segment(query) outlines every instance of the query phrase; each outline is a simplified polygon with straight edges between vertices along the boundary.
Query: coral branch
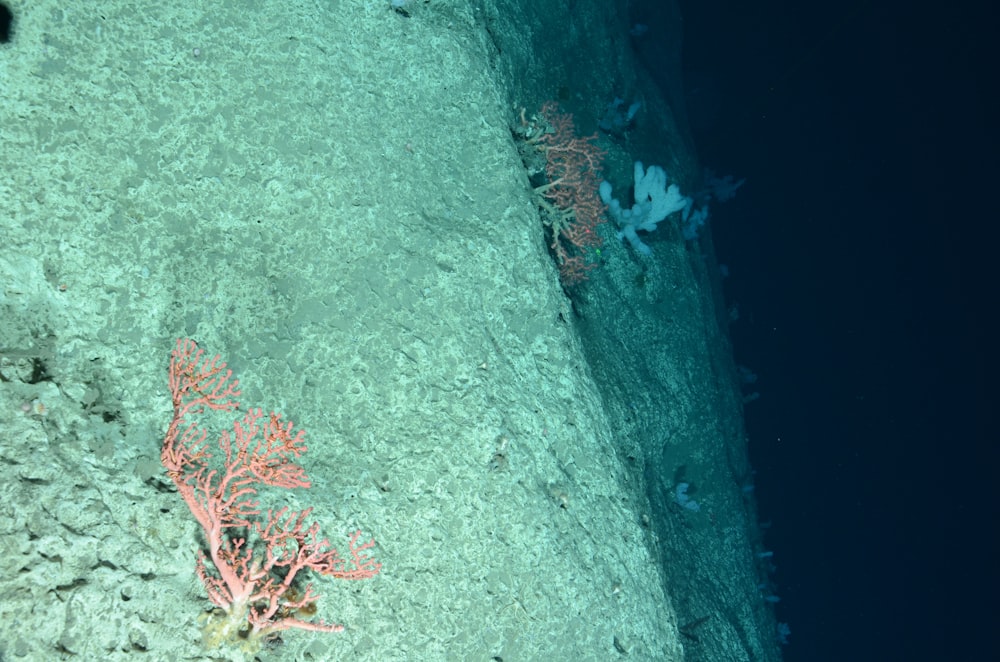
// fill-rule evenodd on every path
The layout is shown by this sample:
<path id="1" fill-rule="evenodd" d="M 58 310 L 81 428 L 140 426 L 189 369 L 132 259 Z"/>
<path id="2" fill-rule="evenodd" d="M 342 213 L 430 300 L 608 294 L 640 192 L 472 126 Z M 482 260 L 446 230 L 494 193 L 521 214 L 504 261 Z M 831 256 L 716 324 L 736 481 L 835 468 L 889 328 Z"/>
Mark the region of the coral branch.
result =
<path id="1" fill-rule="evenodd" d="M 572 114 L 560 112 L 555 102 L 546 102 L 539 113 L 552 130 L 540 134 L 532 141 L 545 151 L 547 183 L 535 189 L 547 214 L 547 223 L 552 229 L 552 248 L 560 268 L 560 276 L 564 284 L 572 285 L 586 279 L 586 272 L 597 265 L 584 259 L 586 249 L 600 247 L 603 243 L 595 228 L 603 222 L 606 206 L 601 200 L 598 193 L 602 163 L 606 153 L 595 144 L 597 136 L 580 137 L 576 135 Z"/>
<path id="2" fill-rule="evenodd" d="M 221 468 L 212 468 L 206 432 L 186 417 L 208 411 L 230 411 L 237 408 L 238 382 L 217 356 L 209 360 L 192 340 L 180 339 L 171 357 L 169 382 L 175 412 L 164 440 L 160 458 L 175 486 L 205 532 L 209 554 L 199 552 L 195 572 L 205 586 L 209 598 L 223 613 L 210 618 L 205 632 L 211 645 L 238 637 L 256 643 L 289 628 L 334 632 L 344 629 L 339 625 L 301 619 L 297 613 L 310 611 L 319 597 L 308 584 L 301 593 L 293 586 L 300 572 L 309 570 L 342 579 L 367 579 L 378 573 L 381 566 L 364 553 L 374 545 L 374 539 L 357 546 L 360 530 L 350 538 L 351 560 L 342 559 L 328 540 L 320 538 L 318 522 L 303 528 L 313 509 L 268 511 L 265 523 L 261 523 L 256 484 L 285 488 L 310 488 L 310 483 L 304 469 L 293 462 L 307 451 L 302 430 L 294 431 L 293 422 L 283 422 L 280 415 L 252 408 L 217 441 L 222 454 Z"/>

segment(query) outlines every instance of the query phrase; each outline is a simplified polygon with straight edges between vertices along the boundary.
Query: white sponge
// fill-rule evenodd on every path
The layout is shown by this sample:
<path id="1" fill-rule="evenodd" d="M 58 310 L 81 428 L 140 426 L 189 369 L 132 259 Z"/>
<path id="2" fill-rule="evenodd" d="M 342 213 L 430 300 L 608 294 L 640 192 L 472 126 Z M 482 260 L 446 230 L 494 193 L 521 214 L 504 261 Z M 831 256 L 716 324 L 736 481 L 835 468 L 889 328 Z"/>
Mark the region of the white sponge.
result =
<path id="1" fill-rule="evenodd" d="M 680 193 L 679 187 L 675 184 L 667 185 L 667 175 L 660 166 L 652 166 L 645 170 L 641 161 L 636 161 L 634 166 L 635 202 L 631 209 L 623 209 L 618 200 L 611 197 L 612 185 L 605 180 L 600 184 L 599 193 L 603 202 L 608 205 L 609 212 L 620 227 L 619 238 L 626 238 L 635 250 L 645 255 L 650 255 L 651 249 L 639 239 L 636 233 L 640 230 L 650 232 L 655 230 L 657 224 L 673 212 L 680 211 L 691 204 L 691 200 Z"/>

